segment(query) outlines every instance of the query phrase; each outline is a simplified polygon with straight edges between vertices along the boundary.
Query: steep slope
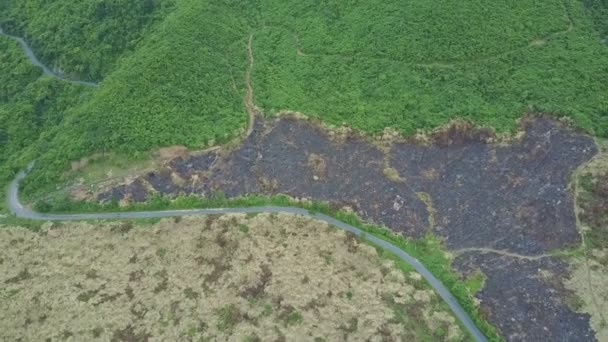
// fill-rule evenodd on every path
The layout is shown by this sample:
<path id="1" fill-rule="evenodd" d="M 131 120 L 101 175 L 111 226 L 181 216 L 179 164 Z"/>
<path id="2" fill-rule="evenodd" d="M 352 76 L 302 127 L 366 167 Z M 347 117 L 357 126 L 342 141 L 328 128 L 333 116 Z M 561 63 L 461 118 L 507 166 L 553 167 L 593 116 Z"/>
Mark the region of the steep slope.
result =
<path id="1" fill-rule="evenodd" d="M 48 147 L 48 137 L 57 130 L 64 117 L 64 110 L 70 107 L 84 99 L 87 91 L 86 87 L 71 84 L 50 77 L 41 77 L 42 73 L 40 69 L 32 66 L 23 53 L 18 43 L 5 37 L 0 36 L 0 182 L 10 176 L 12 171 L 23 165 L 18 159 L 25 160 L 34 158 L 39 153 L 44 153 Z"/>
<path id="2" fill-rule="evenodd" d="M 578 125 L 600 136 L 608 136 L 608 66 L 608 45 L 602 41 L 590 17 L 580 1 L 573 0 L 525 1 L 461 1 L 443 0 L 434 2 L 416 1 L 341 2 L 337 1 L 323 1 L 314 3 L 291 1 L 265 1 L 262 16 L 269 22 L 255 35 L 256 69 L 253 77 L 257 104 L 269 112 L 277 112 L 287 109 L 299 111 L 339 125 L 344 122 L 366 131 L 378 132 L 388 126 L 410 133 L 419 128 L 433 128 L 455 117 L 461 117 L 502 130 L 515 128 L 515 119 L 527 110 L 551 112 L 571 117 Z"/>
<path id="3" fill-rule="evenodd" d="M 35 49 L 40 58 L 54 70 L 59 70 L 72 77 L 89 80 L 99 80 L 111 70 L 116 60 L 127 51 L 131 51 L 156 22 L 160 21 L 173 7 L 175 0 L 158 0 L 132 1 L 118 0 L 82 1 L 8 0 L 2 7 L 0 13 L 0 27 L 11 33 L 26 38 Z"/>
<path id="4" fill-rule="evenodd" d="M 247 22 L 244 17 L 234 15 L 239 9 L 224 5 L 209 4 L 196 1 L 183 1 L 177 9 L 167 17 L 154 33 L 147 37 L 135 53 L 123 59 L 114 72 L 106 78 L 94 92 L 90 100 L 70 110 L 67 120 L 62 123 L 61 132 L 50 143 L 49 151 L 40 157 L 40 165 L 45 165 L 44 169 L 34 170 L 28 189 L 42 185 L 65 169 L 68 162 L 97 151 L 119 151 L 134 156 L 158 146 L 182 144 L 194 149 L 202 148 L 210 142 L 221 143 L 236 135 L 238 131 L 244 129 L 247 119 L 243 102 L 244 77 L 247 61 L 246 40 Z M 236 49 L 229 55 L 224 52 L 232 45 Z M 222 18 L 222 20 L 209 20 L 205 18 Z"/>
<path id="5" fill-rule="evenodd" d="M 135 36 L 115 38 L 123 57 L 106 69 L 95 64 L 105 58 L 107 41 L 114 41 L 113 35 L 97 34 L 98 40 L 90 39 L 92 33 L 68 20 L 50 19 L 48 24 L 79 36 L 69 42 L 47 40 L 54 49 L 73 51 L 77 43 L 92 55 L 63 59 L 49 53 L 49 61 L 67 71 L 66 63 L 77 60 L 73 70 L 98 70 L 89 75 L 108 74 L 84 102 L 63 108 L 64 119 L 54 135 L 47 136 L 44 150 L 26 188 L 26 192 L 53 184 L 71 161 L 97 152 L 116 151 L 139 157 L 156 147 L 182 144 L 194 149 L 227 141 L 245 128 L 247 116 L 244 104 L 248 38 L 252 36 L 252 50 L 256 62 L 251 73 L 255 104 L 268 114 L 289 110 L 298 111 L 336 125 L 344 123 L 373 134 L 391 126 L 406 134 L 439 126 L 458 116 L 503 131 L 513 130 L 517 118 L 527 111 L 548 112 L 570 117 L 577 125 L 598 136 L 608 135 L 608 48 L 602 40 L 593 12 L 577 0 L 521 1 L 514 5 L 506 1 L 479 0 L 465 3 L 453 0 L 443 0 L 430 5 L 423 1 L 352 2 L 326 1 L 307 2 L 266 0 L 205 2 L 190 0 L 155 1 L 152 15 L 136 6 L 149 6 L 148 1 L 131 8 L 119 2 L 100 1 L 113 10 L 98 19 L 111 27 L 119 21 L 113 15 L 120 7 L 127 18 L 133 18 L 132 12 L 139 12 L 143 16 L 115 32 L 127 30 Z M 99 9 L 67 4 L 63 1 L 38 3 L 31 0 L 10 6 L 2 22 L 17 30 L 22 30 L 28 38 L 44 40 L 49 34 L 38 21 L 30 23 L 21 14 L 29 6 L 40 10 L 95 14 Z M 48 49 L 36 42 L 42 54 Z"/>

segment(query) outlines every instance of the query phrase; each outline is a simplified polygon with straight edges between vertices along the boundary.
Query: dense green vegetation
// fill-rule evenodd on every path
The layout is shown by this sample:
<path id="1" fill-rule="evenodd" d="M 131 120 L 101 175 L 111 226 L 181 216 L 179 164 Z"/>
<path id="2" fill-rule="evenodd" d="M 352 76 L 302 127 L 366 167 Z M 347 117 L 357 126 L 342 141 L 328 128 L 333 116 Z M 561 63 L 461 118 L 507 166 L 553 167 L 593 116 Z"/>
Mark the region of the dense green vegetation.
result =
<path id="1" fill-rule="evenodd" d="M 169 15 L 152 36 L 145 40 L 134 53 L 124 58 L 113 73 L 105 79 L 89 101 L 72 109 L 68 120 L 63 123 L 62 134 L 55 136 L 48 151 L 41 155 L 38 161 L 47 168 L 35 170 L 27 181 L 25 192 L 41 186 L 66 169 L 67 161 L 77 159 L 96 151 L 110 150 L 128 153 L 135 156 L 154 147 L 182 144 L 194 149 L 205 147 L 212 139 L 216 144 L 225 142 L 245 126 L 247 119 L 240 90 L 243 86 L 243 79 L 247 61 L 245 42 L 242 38 L 246 36 L 245 18 L 230 15 L 237 10 L 227 7 L 193 1 L 180 7 Z M 226 47 L 236 41 L 240 43 L 238 51 L 229 56 L 224 53 Z M 213 15 L 225 19 L 217 22 L 201 20 L 205 16 Z M 233 71 L 233 64 L 239 67 Z"/>
<path id="2" fill-rule="evenodd" d="M 604 37 L 604 42 L 608 43 L 608 0 L 582 0 L 584 5 L 592 19 L 596 30 Z"/>
<path id="3" fill-rule="evenodd" d="M 135 1 L 121 0 L 75 1 L 20 0 L 3 2 L 0 13 L 0 27 L 9 32 L 26 38 L 35 49 L 38 56 L 50 66 L 78 79 L 99 80 L 111 70 L 114 63 L 124 52 L 132 50 L 151 25 L 159 21 L 174 6 L 174 0 L 155 0 Z"/>
<path id="4" fill-rule="evenodd" d="M 362 130 L 380 131 L 387 126 L 397 127 L 407 133 L 419 128 L 433 128 L 454 117 L 462 117 L 503 130 L 513 129 L 516 119 L 525 111 L 544 111 L 570 116 L 582 127 L 600 136 L 608 136 L 608 46 L 602 42 L 582 4 L 577 1 L 461 1 L 434 1 L 359 3 L 324 1 L 318 7 L 299 5 L 292 2 L 278 2 L 268 13 L 278 12 L 277 16 L 263 15 L 273 24 L 261 29 L 255 38 L 256 66 L 254 77 L 257 103 L 269 112 L 291 109 L 320 117 L 334 124 L 346 122 Z M 281 18 L 289 18 L 279 26 Z"/>
<path id="5" fill-rule="evenodd" d="M 42 71 L 32 66 L 25 56 L 17 43 L 4 37 L 0 37 L 0 184 L 12 177 L 13 172 L 35 157 L 38 152 L 42 153 L 49 147 L 48 139 L 59 131 L 64 115 L 64 110 L 85 99 L 88 89 L 48 77 L 41 77 Z"/>
<path id="6" fill-rule="evenodd" d="M 44 79 L 58 93 L 66 92 L 65 99 L 34 109 L 55 111 L 44 115 L 55 118 L 61 112 L 60 126 L 47 125 L 11 141 L 44 134 L 45 139 L 27 150 L 39 161 L 24 189 L 26 194 L 50 187 L 69 166 L 68 162 L 96 152 L 115 151 L 139 157 L 157 146 L 180 144 L 196 149 L 211 143 L 224 143 L 245 126 L 246 116 L 243 104 L 244 78 L 248 63 L 246 46 L 249 35 L 253 35 L 253 83 L 255 103 L 268 114 L 290 109 L 318 117 L 332 124 L 346 123 L 364 131 L 377 132 L 389 125 L 407 133 L 440 125 L 457 116 L 502 130 L 514 129 L 517 118 L 527 111 L 544 111 L 569 116 L 579 126 L 598 136 L 608 136 L 608 45 L 603 40 L 606 5 L 602 0 L 490 1 L 363 1 L 227 0 L 211 2 L 188 0 L 147 1 L 125 4 L 120 0 L 75 4 L 63 0 L 6 2 L 0 22 L 11 30 L 26 36 L 47 62 L 84 77 L 105 76 L 99 87 L 77 96 L 83 90 Z M 28 87 L 36 77 L 36 69 L 2 76 L 13 89 Z M 3 62 L 7 68 L 23 59 L 13 47 Z M 24 102 L 8 91 L 0 97 L 19 103 Z M 73 16 L 87 17 L 99 25 L 85 25 Z M 28 144 L 13 142 L 12 152 Z M 11 107 L 12 118 L 25 116 Z"/>

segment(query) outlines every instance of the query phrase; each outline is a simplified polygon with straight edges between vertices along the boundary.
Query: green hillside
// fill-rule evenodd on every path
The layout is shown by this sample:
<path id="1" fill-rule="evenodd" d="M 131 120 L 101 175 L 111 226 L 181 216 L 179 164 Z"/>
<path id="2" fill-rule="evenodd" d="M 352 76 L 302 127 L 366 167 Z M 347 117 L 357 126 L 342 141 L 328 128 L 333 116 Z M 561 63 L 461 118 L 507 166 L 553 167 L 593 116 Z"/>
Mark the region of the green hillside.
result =
<path id="1" fill-rule="evenodd" d="M 459 1 L 443 0 L 431 2 L 420 1 L 408 2 L 397 1 L 349 2 L 327 1 L 314 5 L 300 5 L 296 2 L 276 1 L 264 11 L 268 23 L 256 37 L 257 66 L 254 79 L 258 104 L 271 112 L 290 109 L 321 117 L 333 123 L 347 122 L 360 129 L 378 131 L 387 126 L 394 126 L 408 133 L 418 128 L 432 128 L 458 116 L 501 129 L 513 129 L 515 119 L 528 110 L 545 111 L 572 116 L 579 125 L 598 135 L 608 136 L 607 47 L 595 30 L 590 15 L 578 1 Z"/>
<path id="2" fill-rule="evenodd" d="M 85 101 L 88 89 L 48 77 L 41 77 L 43 71 L 33 66 L 25 56 L 17 43 L 4 37 L 0 37 L 0 168 L 1 174 L 0 183 L 13 173 L 12 172 L 34 158 L 40 153 L 45 153 L 50 146 L 49 141 L 50 137 L 60 132 L 66 109 Z"/>
<path id="3" fill-rule="evenodd" d="M 608 45 L 603 40 L 606 33 L 606 3 L 600 0 L 492 1 L 353 1 L 234 0 L 212 1 L 188 0 L 129 2 L 117 0 L 75 3 L 64 0 L 12 0 L 1 12 L 0 25 L 28 39 L 45 62 L 85 79 L 104 78 L 97 89 L 84 89 L 44 78 L 37 81 L 38 71 L 28 68 L 15 43 L 2 37 L 2 69 L 12 71 L 17 64 L 22 72 L 1 73 L 9 89 L 0 88 L 0 114 L 15 121 L 33 114 L 25 110 L 15 110 L 16 103 L 29 103 L 39 116 L 64 120 L 45 120 L 24 136 L 14 127 L 2 138 L 11 144 L 4 160 L 15 160 L 26 147 L 39 161 L 26 186 L 26 193 L 54 183 L 71 161 L 98 151 L 114 150 L 138 156 L 154 147 L 181 144 L 196 148 L 226 141 L 245 128 L 244 77 L 248 63 L 246 46 L 249 36 L 253 34 L 253 77 L 254 101 L 267 115 L 285 110 L 299 111 L 334 124 L 346 123 L 364 131 L 377 132 L 390 125 L 408 134 L 417 129 L 429 129 L 445 123 L 452 118 L 461 117 L 504 131 L 514 129 L 517 118 L 527 111 L 545 111 L 571 117 L 577 125 L 598 136 L 608 137 Z M 30 96 L 46 88 L 53 100 L 37 107 Z"/>
<path id="4" fill-rule="evenodd" d="M 7 1 L 0 9 L 0 24 L 3 29 L 15 35 L 24 37 L 36 51 L 38 57 L 53 69 L 57 69 L 77 79 L 90 80 L 99 80 L 109 73 L 115 61 L 126 51 L 132 51 L 149 28 L 173 8 L 174 0 L 152 0 L 138 1 L 118 0 L 72 1 L 20 0 L 18 1 Z"/>

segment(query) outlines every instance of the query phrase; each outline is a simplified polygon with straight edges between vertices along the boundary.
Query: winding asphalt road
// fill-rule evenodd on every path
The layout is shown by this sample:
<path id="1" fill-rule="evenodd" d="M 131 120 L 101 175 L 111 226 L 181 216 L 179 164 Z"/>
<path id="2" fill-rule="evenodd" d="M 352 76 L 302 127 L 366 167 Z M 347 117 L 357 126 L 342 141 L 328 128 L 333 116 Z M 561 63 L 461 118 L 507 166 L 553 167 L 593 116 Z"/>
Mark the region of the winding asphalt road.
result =
<path id="1" fill-rule="evenodd" d="M 358 228 L 321 213 L 313 213 L 303 208 L 271 206 L 224 208 L 177 210 L 126 212 L 74 214 L 48 214 L 35 212 L 19 203 L 18 191 L 20 182 L 27 174 L 22 170 L 10 184 L 7 198 L 10 211 L 18 217 L 35 220 L 62 221 L 94 220 L 101 219 L 131 219 L 154 218 L 185 216 L 243 213 L 287 213 L 309 217 L 326 222 L 336 227 L 356 235 L 396 255 L 402 260 L 412 266 L 416 271 L 422 275 L 448 305 L 477 342 L 483 342 L 488 341 L 468 315 L 449 291 L 420 261 L 396 246 L 371 234 L 367 234 Z"/>
<path id="2" fill-rule="evenodd" d="M 375 236 L 365 233 L 360 229 L 345 223 L 334 218 L 320 213 L 312 213 L 302 208 L 270 206 L 252 207 L 224 208 L 177 210 L 126 212 L 74 214 L 47 214 L 35 212 L 20 203 L 18 193 L 20 183 L 26 176 L 33 166 L 32 162 L 27 170 L 19 172 L 9 186 L 7 197 L 8 207 L 15 216 L 33 220 L 56 221 L 68 221 L 110 219 L 133 219 L 204 215 L 240 213 L 286 213 L 310 217 L 319 220 L 324 221 L 336 227 L 352 233 L 396 255 L 402 260 L 410 265 L 426 279 L 439 295 L 449 306 L 455 315 L 476 341 L 483 342 L 488 341 L 468 315 L 449 291 L 421 262 L 396 246 Z M 0 35 L 4 35 L 17 41 L 33 65 L 41 67 L 45 74 L 68 82 L 90 86 L 97 86 L 91 82 L 69 80 L 55 73 L 40 62 L 26 42 L 21 38 L 5 34 L 0 27 Z"/>
<path id="3" fill-rule="evenodd" d="M 42 69 L 44 74 L 70 83 L 83 85 L 87 86 L 96 87 L 97 84 L 93 82 L 74 80 L 69 79 L 64 76 L 54 72 L 40 61 L 36 56 L 25 40 L 23 38 L 10 35 L 6 33 L 0 27 L 0 35 L 2 35 L 17 41 L 28 58 L 33 65 Z"/>

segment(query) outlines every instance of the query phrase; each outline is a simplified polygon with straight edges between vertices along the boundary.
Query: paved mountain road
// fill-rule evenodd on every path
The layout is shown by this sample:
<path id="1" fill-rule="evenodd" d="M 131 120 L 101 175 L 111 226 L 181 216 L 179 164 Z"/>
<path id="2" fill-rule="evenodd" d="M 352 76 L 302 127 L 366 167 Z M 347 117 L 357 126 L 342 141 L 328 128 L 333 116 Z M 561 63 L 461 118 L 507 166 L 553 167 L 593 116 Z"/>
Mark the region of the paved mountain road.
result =
<path id="1" fill-rule="evenodd" d="M 371 234 L 367 234 L 358 228 L 321 213 L 313 213 L 305 209 L 294 207 L 264 206 L 258 207 L 219 208 L 203 209 L 175 210 L 126 212 L 71 214 L 48 214 L 35 212 L 20 203 L 18 195 L 19 183 L 27 174 L 22 170 L 10 184 L 7 198 L 10 211 L 18 217 L 35 220 L 62 221 L 92 220 L 101 219 L 135 219 L 220 214 L 245 213 L 286 213 L 305 216 L 326 222 L 336 227 L 359 236 L 376 245 L 397 255 L 400 259 L 409 264 L 422 275 L 448 305 L 476 341 L 483 342 L 488 341 L 468 315 L 449 291 L 421 262 L 396 246 Z"/>
<path id="2" fill-rule="evenodd" d="M 10 35 L 6 33 L 0 27 L 0 35 L 4 36 L 17 41 L 28 58 L 33 65 L 42 69 L 44 74 L 70 83 L 83 85 L 92 87 L 96 87 L 98 85 L 93 82 L 74 80 L 69 79 L 64 76 L 53 71 L 39 60 L 27 43 L 23 38 Z"/>
<path id="3" fill-rule="evenodd" d="M 449 306 L 455 315 L 476 341 L 483 342 L 487 340 L 455 298 L 441 282 L 418 260 L 391 243 L 369 234 L 365 234 L 362 230 L 326 215 L 319 213 L 312 213 L 302 208 L 270 206 L 202 209 L 153 211 L 75 214 L 48 214 L 35 212 L 21 204 L 18 197 L 19 183 L 27 175 L 27 171 L 20 171 L 9 186 L 7 197 L 9 209 L 17 217 L 35 220 L 54 221 L 69 221 L 107 219 L 134 219 L 202 215 L 240 213 L 287 213 L 309 217 L 326 222 L 339 228 L 352 233 L 359 237 L 363 236 L 368 241 L 397 255 L 400 259 L 409 264 L 426 279 L 439 295 Z M 9 35 L 3 32 L 0 27 L 0 34 L 8 37 L 17 41 L 33 65 L 40 67 L 46 75 L 60 79 L 68 82 L 90 86 L 98 86 L 91 82 L 71 80 L 57 74 L 41 63 L 27 43 L 22 38 Z M 252 57 L 250 52 L 250 62 L 252 65 Z M 34 164 L 30 164 L 29 170 Z"/>

